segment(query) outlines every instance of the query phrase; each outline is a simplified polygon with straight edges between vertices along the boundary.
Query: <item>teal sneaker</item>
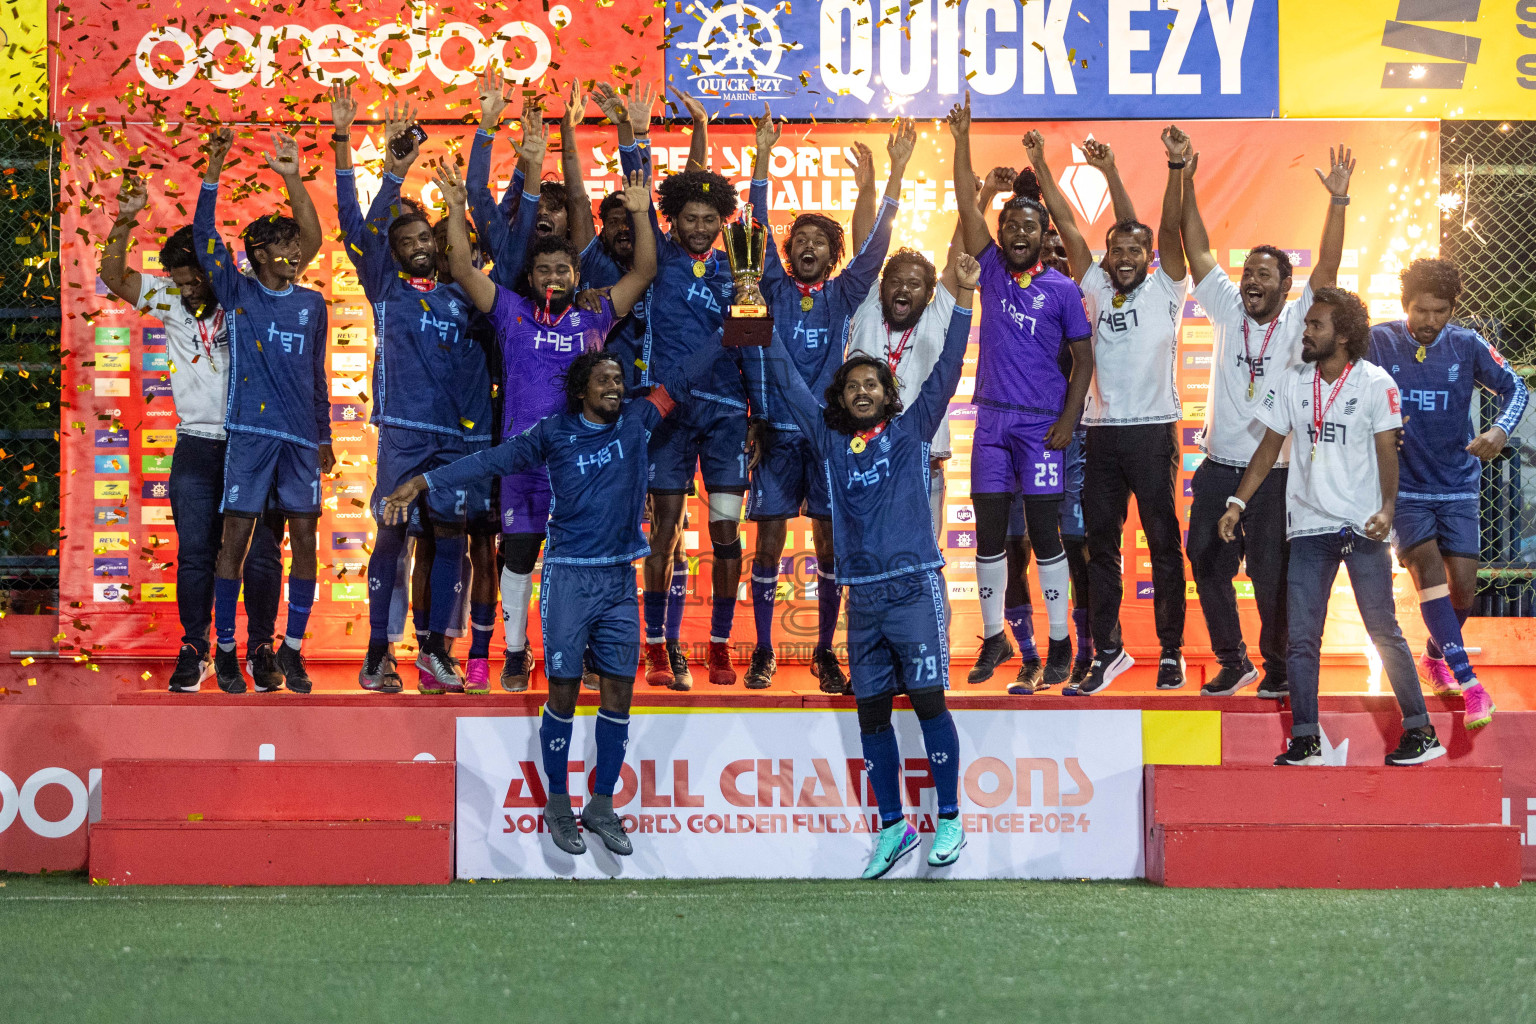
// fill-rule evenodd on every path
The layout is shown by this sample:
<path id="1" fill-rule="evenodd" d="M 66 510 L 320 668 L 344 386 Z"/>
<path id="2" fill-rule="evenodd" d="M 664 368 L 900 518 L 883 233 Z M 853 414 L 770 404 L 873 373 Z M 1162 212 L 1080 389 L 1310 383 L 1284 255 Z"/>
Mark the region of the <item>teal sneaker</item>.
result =
<path id="1" fill-rule="evenodd" d="M 903 819 L 881 830 L 876 848 L 862 875 L 863 880 L 879 879 L 895 866 L 902 857 L 916 849 L 919 840 L 915 829 Z"/>
<path id="2" fill-rule="evenodd" d="M 949 866 L 957 861 L 960 851 L 966 846 L 967 838 L 958 816 L 951 819 L 938 818 L 936 833 L 927 860 L 929 865 L 935 867 Z"/>

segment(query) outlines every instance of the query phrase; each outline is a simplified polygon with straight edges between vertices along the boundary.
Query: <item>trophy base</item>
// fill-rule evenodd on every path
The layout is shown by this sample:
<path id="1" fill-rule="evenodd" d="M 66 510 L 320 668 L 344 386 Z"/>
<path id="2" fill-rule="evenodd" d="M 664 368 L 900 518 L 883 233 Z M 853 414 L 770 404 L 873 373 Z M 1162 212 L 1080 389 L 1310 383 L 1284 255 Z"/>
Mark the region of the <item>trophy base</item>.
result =
<path id="1" fill-rule="evenodd" d="M 724 320 L 722 344 L 726 347 L 770 347 L 775 322 L 764 306 L 731 306 Z"/>

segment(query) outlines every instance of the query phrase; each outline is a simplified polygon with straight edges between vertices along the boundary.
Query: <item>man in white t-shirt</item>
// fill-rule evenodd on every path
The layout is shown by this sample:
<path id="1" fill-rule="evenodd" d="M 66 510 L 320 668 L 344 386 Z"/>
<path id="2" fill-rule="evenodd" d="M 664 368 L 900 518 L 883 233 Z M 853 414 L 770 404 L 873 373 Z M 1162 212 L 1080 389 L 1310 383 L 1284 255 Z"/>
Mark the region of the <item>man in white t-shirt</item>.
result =
<path id="1" fill-rule="evenodd" d="M 223 517 L 219 511 L 223 494 L 226 440 L 225 419 L 229 379 L 229 351 L 224 309 L 220 308 L 193 249 L 190 225 L 167 237 L 159 253 L 164 276 L 133 271 L 126 263 L 128 241 L 148 197 L 142 181 L 125 174 L 117 213 L 100 264 L 101 279 L 113 294 L 163 325 L 169 377 L 178 423 L 169 484 L 170 509 L 177 529 L 176 596 L 183 634 L 180 652 L 168 684 L 172 692 L 196 692 L 211 665 L 208 634 L 212 615 L 214 570 L 223 534 Z M 258 692 L 276 690 L 284 684 L 271 645 L 282 587 L 281 551 L 275 535 L 258 519 L 243 572 L 249 655 L 247 666 Z M 321 228 L 299 172 L 296 144 L 285 136 L 270 164 L 283 175 L 295 216 L 301 226 L 300 244 L 306 265 L 320 247 Z"/>
<path id="2" fill-rule="evenodd" d="M 1397 385 L 1387 370 L 1365 360 L 1371 328 L 1366 307 L 1355 294 L 1334 288 L 1318 288 L 1305 315 L 1301 364 L 1269 379 L 1255 415 L 1266 431 L 1216 527 L 1227 543 L 1235 538 L 1242 515 L 1294 433 L 1296 458 L 1286 480 L 1286 535 L 1290 543 L 1287 589 L 1289 624 L 1287 663 L 1292 713 L 1291 739 L 1287 750 L 1274 761 L 1277 766 L 1323 764 L 1318 705 L 1319 656 L 1330 596 L 1340 563 L 1345 563 L 1362 621 L 1379 655 L 1402 712 L 1404 731 L 1398 747 L 1386 756 L 1386 765 L 1417 765 L 1445 755 L 1431 725 L 1410 650 L 1396 622 L 1389 537 L 1396 504 L 1401 403 Z"/>
<path id="3" fill-rule="evenodd" d="M 1183 212 L 1184 247 L 1195 285 L 1192 294 L 1213 327 L 1214 339 L 1205 419 L 1198 443 L 1207 456 L 1194 473 L 1186 549 L 1219 670 L 1200 692 L 1207 696 L 1230 696 L 1259 678 L 1243 641 L 1233 580 L 1245 559 L 1261 623 L 1259 642 L 1265 669 L 1257 696 L 1279 700 L 1287 694 L 1285 492 L 1290 445 L 1281 446 L 1276 467 L 1249 503 L 1233 542 L 1222 542 L 1215 527 L 1266 430 L 1256 415 L 1269 383 L 1300 360 L 1303 320 L 1317 289 L 1335 286 L 1342 252 L 1349 183 L 1355 162 L 1342 146 L 1330 156 L 1330 173 L 1316 172 L 1331 197 L 1316 262 L 1297 300 L 1285 301 L 1292 286 L 1292 260 L 1287 252 L 1267 244 L 1248 249 L 1239 284 L 1219 271 L 1196 200 L 1194 175 L 1198 154 L 1187 156 Z"/>

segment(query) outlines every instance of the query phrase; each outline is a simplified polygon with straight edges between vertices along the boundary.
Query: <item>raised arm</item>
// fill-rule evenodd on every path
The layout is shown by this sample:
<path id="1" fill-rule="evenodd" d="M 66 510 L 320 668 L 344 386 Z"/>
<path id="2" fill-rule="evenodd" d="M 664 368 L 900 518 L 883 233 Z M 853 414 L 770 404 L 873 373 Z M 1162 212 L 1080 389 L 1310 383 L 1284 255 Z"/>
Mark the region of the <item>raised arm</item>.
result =
<path id="1" fill-rule="evenodd" d="M 835 285 L 857 306 L 877 279 L 887 254 L 900 197 L 902 178 L 915 146 L 916 133 L 912 121 L 898 119 L 886 144 L 891 163 L 891 172 L 872 231 L 866 231 L 855 250 L 855 254 L 843 271 L 834 280 Z M 865 192 L 873 189 L 861 189 L 860 202 Z"/>
<path id="2" fill-rule="evenodd" d="M 1199 153 L 1195 152 L 1187 156 L 1184 174 L 1181 227 L 1182 247 L 1195 285 L 1199 285 L 1209 273 L 1217 269 L 1217 263 L 1211 251 L 1208 234 L 1196 199 L 1195 178 Z"/>
<path id="3" fill-rule="evenodd" d="M 961 254 L 956 259 L 955 272 L 957 288 L 956 303 L 946 334 L 944 345 L 940 355 L 906 414 L 915 418 L 923 437 L 930 439 L 947 413 L 948 404 L 958 385 L 972 321 L 972 305 L 981 265 L 970 254 Z"/>
<path id="4" fill-rule="evenodd" d="M 1356 162 L 1350 150 L 1341 145 L 1336 149 L 1330 148 L 1330 171 L 1326 176 L 1318 169 L 1314 169 L 1330 195 L 1330 204 L 1326 215 L 1318 259 L 1309 278 L 1312 289 L 1336 286 L 1338 271 L 1342 257 L 1349 184 Z"/>
<path id="5" fill-rule="evenodd" d="M 516 288 L 526 260 L 528 244 L 536 224 L 539 194 L 522 191 L 516 215 L 509 226 L 486 181 L 472 176 L 476 169 L 473 158 L 470 165 L 471 177 L 467 183 L 469 206 L 486 249 L 493 259 L 492 280 L 509 289 Z M 521 160 L 541 168 L 547 143 L 545 125 L 537 107 L 531 102 L 525 109 L 523 139 L 513 144 Z M 483 138 L 478 132 L 475 140 L 478 147 Z"/>
<path id="6" fill-rule="evenodd" d="M 299 152 L 296 140 L 285 132 L 276 132 L 273 137 L 274 149 L 266 158 L 267 165 L 282 177 L 292 215 L 299 225 L 300 262 L 299 271 L 303 271 L 319 252 L 323 241 L 321 225 L 316 208 L 308 192 L 300 169 Z"/>
<path id="7" fill-rule="evenodd" d="M 464 289 L 469 298 L 482 313 L 490 313 L 495 304 L 497 292 L 495 283 L 474 264 L 466 217 L 467 190 L 455 167 L 444 160 L 433 164 L 434 179 L 448 208 L 447 235 L 447 257 L 454 282 Z"/>
<path id="8" fill-rule="evenodd" d="M 849 162 L 854 174 L 857 191 L 857 197 L 850 225 L 853 238 L 853 246 L 856 251 L 862 248 L 865 240 L 874 224 L 876 213 L 875 190 L 876 186 L 875 171 L 871 152 L 868 146 L 860 142 L 853 142 L 844 151 L 846 157 L 851 150 L 853 157 Z"/>
<path id="9" fill-rule="evenodd" d="M 142 278 L 139 272 L 128 267 L 126 261 L 128 241 L 136 224 L 137 217 L 147 203 L 147 191 L 142 181 L 130 171 L 125 170 L 118 196 L 118 211 L 106 241 L 99 268 L 101 278 L 111 292 L 133 306 L 137 306 L 142 292 Z"/>
<path id="10" fill-rule="evenodd" d="M 977 257 L 993 241 L 984 217 L 976 205 L 977 187 L 971 159 L 969 134 L 971 121 L 970 93 L 967 89 L 964 104 L 955 104 L 948 117 L 949 127 L 955 142 L 954 167 L 954 185 L 959 213 L 961 238 L 966 252 Z"/>
<path id="11" fill-rule="evenodd" d="M 616 317 L 626 316 L 645 293 L 657 271 L 657 254 L 655 233 L 648 231 L 635 231 L 634 237 L 633 267 L 610 289 L 609 296 Z M 623 202 L 633 222 L 637 223 L 651 201 L 650 188 L 639 171 L 630 175 L 623 193 Z"/>
<path id="12" fill-rule="evenodd" d="M 237 296 L 241 275 L 217 229 L 218 183 L 226 159 L 234 140 L 233 131 L 225 126 L 211 129 L 207 146 L 208 158 L 193 221 L 194 250 L 202 269 L 208 275 L 217 300 L 226 305 Z"/>
<path id="13" fill-rule="evenodd" d="M 755 146 L 752 177 L 749 189 L 749 199 L 753 207 L 754 218 L 768 228 L 768 243 L 765 248 L 763 280 L 769 288 L 782 283 L 787 277 L 771 228 L 770 209 L 770 190 L 768 178 L 771 168 L 772 148 L 781 137 L 782 127 L 773 120 L 768 104 L 764 102 L 762 116 L 752 118 L 755 132 L 754 139 Z"/>
<path id="14" fill-rule="evenodd" d="M 692 129 L 689 154 L 685 170 L 708 170 L 708 115 L 699 101 L 685 92 L 672 86 L 668 87 L 681 104 L 692 121 Z"/>
<path id="15" fill-rule="evenodd" d="M 1089 138 L 1080 145 L 1088 165 L 1099 170 L 1105 178 L 1111 199 L 1114 215 L 1117 222 L 1137 219 L 1134 206 L 1119 174 L 1112 149 L 1108 144 Z"/>
<path id="16" fill-rule="evenodd" d="M 820 447 L 820 440 L 826 433 L 821 406 L 812 394 L 802 378 L 784 341 L 775 328 L 772 334 L 771 348 L 761 357 L 766 383 L 773 388 L 797 426 Z"/>
<path id="17" fill-rule="evenodd" d="M 566 207 L 569 238 L 578 253 L 584 250 L 596 235 L 591 201 L 585 187 L 584 174 L 576 133 L 584 115 L 586 99 L 581 92 L 580 83 L 574 79 L 565 98 L 565 110 L 561 119 L 561 164 L 566 193 Z"/>
<path id="18" fill-rule="evenodd" d="M 350 131 L 356 111 L 349 84 L 333 84 L 330 90 L 333 126 L 332 140 L 336 156 L 335 187 L 339 226 L 348 258 L 358 270 L 360 282 L 370 297 L 377 297 L 393 269 L 393 257 L 388 248 L 389 209 L 398 202 L 399 179 L 384 178 L 366 220 L 360 207 L 351 160 Z"/>
<path id="19" fill-rule="evenodd" d="M 1192 149 L 1187 135 L 1175 125 L 1169 125 L 1161 134 L 1168 158 L 1168 168 L 1157 239 L 1159 267 L 1170 281 L 1182 281 L 1186 275 L 1186 262 L 1183 250 L 1181 228 L 1183 205 L 1183 172 Z"/>
<path id="20" fill-rule="evenodd" d="M 1024 136 L 1022 141 L 1041 191 L 1041 196 L 1067 252 L 1069 269 L 1074 280 L 1080 282 L 1093 262 L 1091 250 L 1078 227 L 1070 204 L 1060 190 L 1046 160 L 1043 136 L 1038 130 L 1032 130 Z"/>

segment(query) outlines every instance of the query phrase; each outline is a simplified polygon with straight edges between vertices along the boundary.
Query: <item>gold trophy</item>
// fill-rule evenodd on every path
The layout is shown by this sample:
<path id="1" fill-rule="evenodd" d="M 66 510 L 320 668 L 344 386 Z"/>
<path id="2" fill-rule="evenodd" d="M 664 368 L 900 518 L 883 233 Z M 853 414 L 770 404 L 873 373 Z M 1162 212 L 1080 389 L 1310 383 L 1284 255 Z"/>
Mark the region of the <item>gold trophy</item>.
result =
<path id="1" fill-rule="evenodd" d="M 760 289 L 760 281 L 764 272 L 766 248 L 769 243 L 769 232 L 766 226 L 754 221 L 752 204 L 745 204 L 740 220 L 726 226 L 723 233 L 735 290 L 735 301 L 728 307 L 724 322 L 723 344 L 729 347 L 770 346 L 773 327 L 773 319 Z"/>

